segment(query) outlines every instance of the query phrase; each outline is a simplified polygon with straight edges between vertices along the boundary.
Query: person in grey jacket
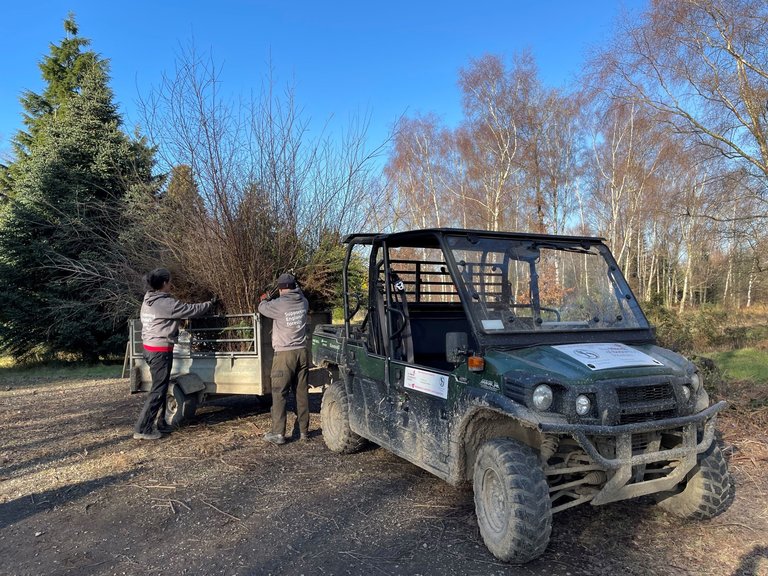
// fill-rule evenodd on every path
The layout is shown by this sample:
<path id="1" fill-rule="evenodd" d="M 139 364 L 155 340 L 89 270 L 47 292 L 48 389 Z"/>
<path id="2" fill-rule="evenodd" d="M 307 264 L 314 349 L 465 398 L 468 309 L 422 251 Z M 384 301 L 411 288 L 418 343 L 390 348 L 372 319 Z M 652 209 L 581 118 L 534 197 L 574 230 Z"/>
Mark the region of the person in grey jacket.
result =
<path id="1" fill-rule="evenodd" d="M 297 420 L 299 424 L 300 440 L 308 441 L 309 415 L 308 378 L 309 364 L 309 356 L 306 346 L 306 337 L 309 305 L 301 290 L 297 285 L 295 277 L 290 274 L 282 274 L 278 279 L 279 298 L 271 300 L 263 293 L 258 309 L 259 314 L 273 319 L 272 336 L 272 344 L 274 352 L 271 374 L 272 404 L 271 412 L 272 428 L 264 437 L 268 442 L 279 445 L 285 444 L 286 412 L 287 398 L 291 389 L 295 387 Z"/>
<path id="2" fill-rule="evenodd" d="M 134 428 L 133 439 L 154 440 L 161 438 L 161 431 L 170 432 L 164 425 L 166 395 L 169 384 L 173 359 L 173 347 L 178 335 L 180 320 L 202 316 L 211 313 L 216 303 L 216 299 L 202 303 L 189 304 L 178 301 L 170 294 L 171 286 L 171 274 L 166 268 L 158 268 L 146 274 L 145 278 L 148 288 L 143 301 L 140 314 L 142 329 L 143 355 L 151 373 L 152 385 Z M 156 418 L 160 423 L 155 426 Z"/>

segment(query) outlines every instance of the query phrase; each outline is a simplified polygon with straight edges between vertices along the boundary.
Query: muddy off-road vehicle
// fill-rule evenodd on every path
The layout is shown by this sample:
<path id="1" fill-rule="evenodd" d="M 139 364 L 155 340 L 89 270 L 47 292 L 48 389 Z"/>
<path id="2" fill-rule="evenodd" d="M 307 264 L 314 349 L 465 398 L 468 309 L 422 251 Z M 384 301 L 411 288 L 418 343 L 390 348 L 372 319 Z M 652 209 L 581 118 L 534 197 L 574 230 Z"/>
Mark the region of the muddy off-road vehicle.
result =
<path id="1" fill-rule="evenodd" d="M 584 503 L 598 505 L 651 494 L 662 509 L 687 519 L 707 519 L 722 513 L 733 500 L 734 488 L 727 464 L 715 440 L 715 416 L 726 404 L 711 404 L 694 363 L 656 344 L 653 331 L 606 245 L 599 238 L 443 229 L 430 229 L 390 234 L 356 234 L 345 238 L 344 325 L 319 325 L 312 337 L 314 363 L 327 367 L 335 378 L 325 390 L 320 414 L 326 446 L 338 453 L 353 453 L 369 440 L 455 485 L 472 481 L 479 530 L 489 550 L 500 560 L 523 564 L 541 555 L 549 543 L 553 513 Z M 367 294 L 355 293 L 354 285 L 366 287 Z M 359 270 L 369 269 L 361 282 Z"/>

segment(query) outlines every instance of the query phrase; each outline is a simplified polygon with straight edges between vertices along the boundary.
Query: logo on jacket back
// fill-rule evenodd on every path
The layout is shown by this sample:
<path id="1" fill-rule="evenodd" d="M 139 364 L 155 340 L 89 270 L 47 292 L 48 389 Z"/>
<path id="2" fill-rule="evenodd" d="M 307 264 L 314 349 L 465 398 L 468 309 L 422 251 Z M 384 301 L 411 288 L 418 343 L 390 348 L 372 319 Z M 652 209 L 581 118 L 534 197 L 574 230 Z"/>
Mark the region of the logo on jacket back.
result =
<path id="1" fill-rule="evenodd" d="M 287 312 L 285 314 L 285 318 L 287 326 L 299 326 L 304 323 L 305 313 L 304 309 L 299 311 Z"/>

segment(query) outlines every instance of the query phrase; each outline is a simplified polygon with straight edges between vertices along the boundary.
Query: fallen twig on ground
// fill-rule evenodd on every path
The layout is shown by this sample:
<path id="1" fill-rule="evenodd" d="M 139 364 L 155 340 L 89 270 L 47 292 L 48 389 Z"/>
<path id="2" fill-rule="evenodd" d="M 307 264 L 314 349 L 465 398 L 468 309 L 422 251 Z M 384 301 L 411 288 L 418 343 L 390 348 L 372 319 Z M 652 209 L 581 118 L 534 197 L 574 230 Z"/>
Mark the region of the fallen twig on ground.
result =
<path id="1" fill-rule="evenodd" d="M 241 519 L 235 516 L 223 511 L 215 506 L 206 501 L 202 499 L 200 499 L 200 501 L 223 515 L 233 519 L 237 521 L 242 521 Z"/>

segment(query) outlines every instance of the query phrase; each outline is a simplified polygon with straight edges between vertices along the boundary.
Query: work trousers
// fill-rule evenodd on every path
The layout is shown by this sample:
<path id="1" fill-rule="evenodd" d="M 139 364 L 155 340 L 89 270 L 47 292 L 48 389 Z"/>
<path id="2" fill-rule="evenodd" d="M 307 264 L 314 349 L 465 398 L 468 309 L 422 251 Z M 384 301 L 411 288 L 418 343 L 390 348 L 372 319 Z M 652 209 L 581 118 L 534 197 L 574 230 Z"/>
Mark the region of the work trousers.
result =
<path id="1" fill-rule="evenodd" d="M 171 373 L 173 358 L 173 351 L 163 352 L 152 352 L 144 351 L 144 358 L 149 368 L 152 380 L 152 385 L 134 428 L 135 432 L 147 434 L 152 432 L 155 420 L 159 415 L 160 421 L 164 422 L 165 415 L 166 397 Z"/>
<path id="2" fill-rule="evenodd" d="M 296 411 L 300 434 L 307 434 L 309 425 L 309 408 L 308 385 L 309 356 L 306 348 L 292 350 L 275 352 L 272 365 L 271 374 L 272 402 L 271 414 L 272 422 L 272 432 L 278 434 L 285 434 L 286 422 L 286 406 L 289 393 L 292 389 L 295 390 L 296 402 Z"/>

